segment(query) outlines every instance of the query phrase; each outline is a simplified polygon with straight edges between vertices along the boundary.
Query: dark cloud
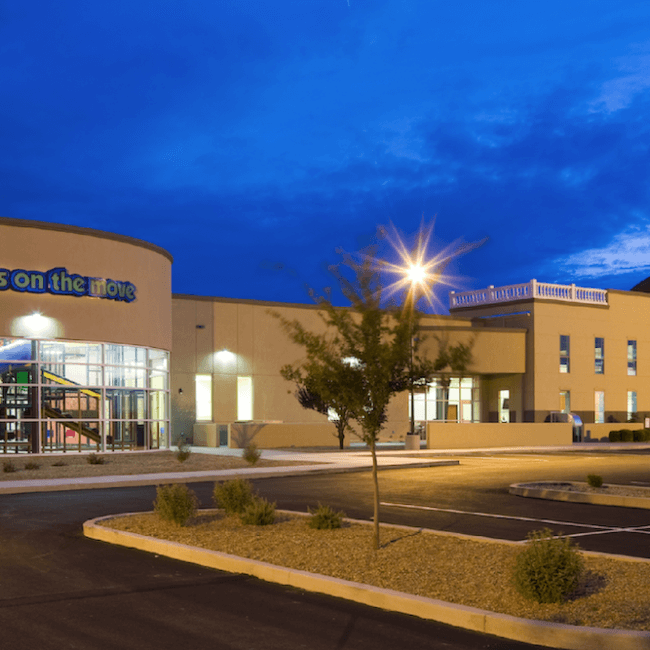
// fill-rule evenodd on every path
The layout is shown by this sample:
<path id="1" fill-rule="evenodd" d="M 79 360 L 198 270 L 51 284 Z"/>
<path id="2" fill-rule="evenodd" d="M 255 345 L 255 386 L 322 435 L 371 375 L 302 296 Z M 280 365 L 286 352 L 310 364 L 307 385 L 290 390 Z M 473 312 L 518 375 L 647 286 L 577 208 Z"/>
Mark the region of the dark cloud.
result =
<path id="1" fill-rule="evenodd" d="M 173 0 L 95 4 L 74 0 L 60 3 L 28 2 L 4 7 L 0 20 L 3 101 L 0 105 L 0 215 L 89 226 L 142 238 L 167 248 L 174 256 L 174 291 L 271 300 L 307 301 L 304 284 L 319 287 L 331 281 L 324 269 L 336 259 L 336 248 L 354 251 L 371 241 L 378 225 L 393 221 L 406 235 L 437 214 L 435 247 L 460 239 L 473 242 L 489 236 L 488 243 L 453 264 L 460 288 L 523 282 L 533 278 L 562 281 L 562 272 L 580 276 L 580 252 L 606 248 L 633 225 L 643 234 L 648 223 L 648 113 L 650 98 L 643 73 L 647 61 L 643 30 L 650 13 L 647 3 L 580 0 L 576 3 L 446 2 L 411 0 L 323 0 L 270 3 L 259 0 L 183 3 Z M 633 270 L 590 278 L 624 288 L 635 283 Z"/>

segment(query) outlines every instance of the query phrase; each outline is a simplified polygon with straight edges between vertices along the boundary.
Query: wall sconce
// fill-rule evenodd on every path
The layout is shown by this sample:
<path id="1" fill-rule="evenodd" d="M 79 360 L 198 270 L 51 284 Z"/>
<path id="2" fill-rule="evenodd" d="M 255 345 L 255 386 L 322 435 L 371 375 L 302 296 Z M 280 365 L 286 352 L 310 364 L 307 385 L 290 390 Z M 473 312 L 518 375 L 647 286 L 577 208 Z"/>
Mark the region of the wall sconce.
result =
<path id="1" fill-rule="evenodd" d="M 183 389 L 181 388 L 178 389 L 178 394 L 181 395 L 183 394 Z"/>
<path id="2" fill-rule="evenodd" d="M 234 361 L 237 356 L 233 353 L 226 349 L 218 351 L 215 355 L 218 361 L 222 363 L 230 363 Z"/>

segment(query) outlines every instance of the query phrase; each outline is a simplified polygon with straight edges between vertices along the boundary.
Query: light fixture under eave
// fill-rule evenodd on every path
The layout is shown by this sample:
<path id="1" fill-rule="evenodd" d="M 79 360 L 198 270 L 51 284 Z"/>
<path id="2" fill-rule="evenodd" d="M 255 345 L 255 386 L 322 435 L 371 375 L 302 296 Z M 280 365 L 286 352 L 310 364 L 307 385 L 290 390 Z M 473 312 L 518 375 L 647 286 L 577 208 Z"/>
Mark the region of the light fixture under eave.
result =
<path id="1" fill-rule="evenodd" d="M 231 363 L 235 360 L 236 356 L 234 353 L 226 349 L 223 349 L 215 353 L 216 359 L 222 363 Z"/>
<path id="2" fill-rule="evenodd" d="M 13 320 L 11 326 L 11 334 L 15 336 L 20 336 L 26 338 L 60 338 L 64 333 L 62 324 L 57 320 L 53 318 L 45 316 L 39 312 L 34 312 L 25 316 L 19 317 Z"/>

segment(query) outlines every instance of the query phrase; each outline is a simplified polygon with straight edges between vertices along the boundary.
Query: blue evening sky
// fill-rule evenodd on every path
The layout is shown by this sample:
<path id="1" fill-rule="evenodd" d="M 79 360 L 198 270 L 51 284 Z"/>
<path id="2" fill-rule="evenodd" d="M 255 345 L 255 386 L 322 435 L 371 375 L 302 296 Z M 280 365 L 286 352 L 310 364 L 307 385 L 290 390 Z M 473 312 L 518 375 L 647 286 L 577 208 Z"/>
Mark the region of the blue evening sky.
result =
<path id="1" fill-rule="evenodd" d="M 137 237 L 164 247 L 174 255 L 174 292 L 251 299 L 308 302 L 304 284 L 322 288 L 329 281 L 324 267 L 337 261 L 336 248 L 353 252 L 370 243 L 377 226 L 392 223 L 407 239 L 437 214 L 431 253 L 457 241 L 489 240 L 480 248 L 459 258 L 448 269 L 458 290 L 538 280 L 626 290 L 650 274 L 649 156 L 650 70 L 650 2 L 630 0 L 252 0 L 115 0 L 109 2 L 27 0 L 3 4 L 0 14 L 1 90 L 0 215 L 85 226 Z"/>

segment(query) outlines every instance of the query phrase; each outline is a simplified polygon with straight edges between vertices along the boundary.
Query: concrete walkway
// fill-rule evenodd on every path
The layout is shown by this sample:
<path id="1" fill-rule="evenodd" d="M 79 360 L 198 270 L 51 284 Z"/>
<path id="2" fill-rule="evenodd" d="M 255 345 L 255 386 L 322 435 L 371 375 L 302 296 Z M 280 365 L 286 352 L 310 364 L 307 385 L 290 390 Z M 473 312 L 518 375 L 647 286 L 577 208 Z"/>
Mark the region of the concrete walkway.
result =
<path id="1" fill-rule="evenodd" d="M 335 473 L 369 471 L 372 466 L 371 452 L 366 448 L 351 448 L 342 451 L 336 450 L 262 450 L 262 459 L 298 463 L 293 465 L 270 467 L 250 467 L 222 470 L 76 478 L 0 481 L 0 494 L 149 485 L 157 485 L 162 483 L 211 481 L 228 479 L 236 476 L 248 478 L 295 476 L 323 473 Z M 459 464 L 459 461 L 449 457 L 476 454 L 538 453 L 557 452 L 600 452 L 616 450 L 631 450 L 650 449 L 650 443 L 581 443 L 567 446 L 545 447 L 518 447 L 435 450 L 428 449 L 406 450 L 397 445 L 391 444 L 378 446 L 377 457 L 378 467 L 382 470 L 410 467 L 427 467 Z M 193 453 L 238 456 L 242 454 L 242 449 L 191 447 Z M 16 456 L 9 454 L 6 459 L 14 460 Z"/>

